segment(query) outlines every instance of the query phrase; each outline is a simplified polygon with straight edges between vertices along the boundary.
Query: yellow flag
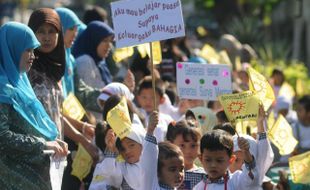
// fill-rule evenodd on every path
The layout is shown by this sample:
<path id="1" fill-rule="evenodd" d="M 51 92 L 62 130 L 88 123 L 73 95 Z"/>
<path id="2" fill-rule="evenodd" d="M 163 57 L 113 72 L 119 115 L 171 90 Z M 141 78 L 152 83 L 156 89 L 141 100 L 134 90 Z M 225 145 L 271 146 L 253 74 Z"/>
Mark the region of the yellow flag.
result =
<path id="1" fill-rule="evenodd" d="M 196 29 L 196 30 L 199 35 L 199 36 L 203 37 L 207 35 L 208 33 L 208 31 L 202 26 L 198 26 Z"/>
<path id="2" fill-rule="evenodd" d="M 294 137 L 292 131 L 292 129 L 290 125 L 282 115 L 280 114 L 274 125 L 270 128 L 268 132 L 268 136 L 270 139 L 275 145 L 279 150 L 279 153 L 282 155 L 287 155 L 293 152 L 298 142 Z"/>
<path id="3" fill-rule="evenodd" d="M 310 151 L 307 152 L 296 156 L 294 156 L 289 158 L 289 166 L 292 178 L 294 183 L 309 184 L 310 182 Z"/>
<path id="4" fill-rule="evenodd" d="M 278 97 L 279 96 L 284 96 L 288 98 L 292 98 L 290 99 L 294 98 L 295 94 L 295 92 L 292 86 L 286 82 L 284 82 L 281 87 L 279 91 Z"/>
<path id="5" fill-rule="evenodd" d="M 143 59 L 144 58 L 148 55 L 149 44 L 147 43 L 143 43 L 145 44 L 141 44 L 137 46 L 138 51 Z"/>
<path id="6" fill-rule="evenodd" d="M 108 112 L 107 117 L 107 121 L 108 123 L 116 134 L 117 136 L 121 138 L 121 139 L 125 137 L 130 133 L 131 129 L 131 120 L 129 114 L 128 108 L 127 106 L 127 102 L 125 97 L 122 97 L 122 98 L 119 104 L 118 104 Z"/>
<path id="7" fill-rule="evenodd" d="M 237 122 L 235 127 L 238 134 L 250 134 L 257 133 L 257 122 L 253 120 L 249 120 L 251 121 L 237 121 Z"/>
<path id="8" fill-rule="evenodd" d="M 217 61 L 221 64 L 226 64 L 230 66 L 232 66 L 232 64 L 228 55 L 226 51 L 225 50 L 221 50 L 223 51 L 220 51 L 218 55 L 219 55 L 219 61 Z"/>
<path id="9" fill-rule="evenodd" d="M 81 120 L 85 114 L 86 113 L 84 109 L 76 97 L 71 93 L 70 93 L 64 101 L 63 104 L 63 111 L 64 115 L 66 115 L 72 118 L 77 120 Z"/>
<path id="10" fill-rule="evenodd" d="M 200 53 L 200 56 L 207 60 L 208 62 L 209 63 L 214 64 L 218 64 L 219 56 L 215 49 L 211 46 L 209 44 L 205 44 L 202 49 Z"/>
<path id="11" fill-rule="evenodd" d="M 152 42 L 153 63 L 156 64 L 160 64 L 162 62 L 162 58 L 160 42 L 158 41 L 154 42 Z"/>
<path id="12" fill-rule="evenodd" d="M 250 67 L 247 69 L 249 76 L 250 80 L 249 85 L 250 90 L 257 92 L 258 95 L 264 107 L 264 110 L 267 111 L 272 104 L 274 102 L 275 98 L 274 92 L 271 86 L 268 82 L 266 78 L 261 74 L 254 69 Z"/>
<path id="13" fill-rule="evenodd" d="M 115 49 L 115 50 L 113 54 L 113 58 L 116 63 L 117 63 L 133 55 L 134 52 L 133 47 L 123 47 L 125 48 L 121 48 Z"/>
<path id="14" fill-rule="evenodd" d="M 271 111 L 268 117 L 267 122 L 267 127 L 270 128 L 274 125 L 275 121 L 275 118 L 274 111 Z"/>
<path id="15" fill-rule="evenodd" d="M 259 100 L 259 99 L 256 94 L 251 91 L 245 91 L 240 93 L 234 94 L 226 94 L 219 96 L 219 100 L 223 107 L 226 114 L 228 118 L 231 122 L 235 123 L 238 121 L 256 120 L 258 116 Z"/>
<path id="16" fill-rule="evenodd" d="M 93 161 L 91 156 L 88 153 L 84 147 L 80 144 L 79 144 L 77 153 L 73 160 L 72 166 L 72 170 L 71 174 L 77 177 L 78 178 L 82 181 L 89 173 L 90 172 Z"/>

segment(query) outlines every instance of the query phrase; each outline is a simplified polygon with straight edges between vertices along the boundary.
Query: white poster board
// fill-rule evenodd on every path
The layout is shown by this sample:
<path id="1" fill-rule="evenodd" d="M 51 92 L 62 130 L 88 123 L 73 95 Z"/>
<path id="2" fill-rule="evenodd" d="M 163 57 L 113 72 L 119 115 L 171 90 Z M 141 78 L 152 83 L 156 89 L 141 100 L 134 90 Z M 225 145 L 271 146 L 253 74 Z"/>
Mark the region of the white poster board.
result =
<path id="1" fill-rule="evenodd" d="M 118 48 L 130 46 L 156 41 L 185 36 L 185 31 L 180 0 L 122 0 L 124 1 L 111 2 L 111 11 L 114 30 L 115 34 L 116 46 Z"/>
<path id="2" fill-rule="evenodd" d="M 210 65 L 212 64 L 199 64 L 195 63 L 177 62 L 177 86 L 178 94 L 180 98 L 189 99 L 215 100 L 217 100 L 217 96 L 224 94 L 232 94 L 231 68 L 227 65 L 221 64 Z"/>

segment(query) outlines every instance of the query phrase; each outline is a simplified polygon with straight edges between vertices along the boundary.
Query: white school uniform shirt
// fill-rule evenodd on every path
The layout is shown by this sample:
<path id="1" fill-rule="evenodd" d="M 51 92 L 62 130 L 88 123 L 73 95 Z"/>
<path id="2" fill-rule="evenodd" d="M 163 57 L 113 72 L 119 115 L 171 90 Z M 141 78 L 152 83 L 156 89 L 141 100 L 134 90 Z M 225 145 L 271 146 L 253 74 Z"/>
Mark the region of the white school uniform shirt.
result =
<path id="1" fill-rule="evenodd" d="M 240 136 L 245 138 L 249 141 L 250 145 L 250 153 L 254 156 L 256 163 L 256 167 L 258 170 L 259 177 L 258 175 L 259 184 L 258 186 L 254 186 L 251 188 L 260 189 L 264 178 L 273 161 L 274 157 L 274 155 L 270 142 L 267 138 L 266 132 L 259 134 L 258 133 L 257 140 L 256 140 L 252 137 L 248 135 L 240 135 Z M 240 150 L 237 144 L 237 135 L 235 135 L 234 137 L 233 135 L 234 143 L 234 151 Z M 242 169 L 246 169 L 244 164 L 243 163 Z"/>
<path id="2" fill-rule="evenodd" d="M 157 143 L 156 138 L 155 136 L 146 135 L 145 140 L 143 146 L 142 156 L 140 158 L 141 162 L 142 174 L 142 179 L 143 183 L 142 188 L 141 190 L 178 190 L 175 188 L 166 188 L 159 184 L 157 174 L 158 176 L 157 171 L 158 155 L 159 151 Z"/>
<path id="3" fill-rule="evenodd" d="M 229 175 L 229 177 L 227 181 L 227 190 L 250 190 L 248 189 L 255 190 L 257 189 L 252 189 L 250 187 L 253 184 L 258 184 L 258 180 L 257 178 L 258 176 L 256 168 L 255 170 L 256 167 L 252 170 L 254 177 L 253 181 L 248 175 L 249 170 L 245 170 L 241 171 L 239 170 Z M 205 180 L 203 180 L 197 184 L 193 189 L 194 190 L 224 190 L 224 183 L 209 183 L 207 184 L 207 188 L 205 189 Z"/>
<path id="4" fill-rule="evenodd" d="M 159 121 L 157 127 L 155 128 L 154 135 L 156 138 L 157 142 L 163 142 L 165 139 L 169 123 L 173 121 L 173 120 L 170 116 L 159 112 Z M 145 122 L 147 128 L 148 125 L 149 119 L 149 114 L 147 114 L 145 110 L 141 109 L 140 108 L 141 114 L 143 114 L 145 118 Z"/>
<path id="5" fill-rule="evenodd" d="M 126 180 L 126 183 L 133 189 L 137 190 L 141 189 L 142 182 L 140 177 L 138 176 L 141 176 L 141 168 L 139 162 L 134 164 L 130 164 L 126 162 L 123 160 L 116 158 L 116 155 L 108 152 L 105 152 L 105 158 L 101 163 L 97 164 L 96 169 L 94 170 L 98 170 L 97 175 L 98 173 L 102 176 L 106 176 L 106 180 L 105 180 L 108 185 L 118 188 L 122 188 L 121 187 L 123 180 Z"/>

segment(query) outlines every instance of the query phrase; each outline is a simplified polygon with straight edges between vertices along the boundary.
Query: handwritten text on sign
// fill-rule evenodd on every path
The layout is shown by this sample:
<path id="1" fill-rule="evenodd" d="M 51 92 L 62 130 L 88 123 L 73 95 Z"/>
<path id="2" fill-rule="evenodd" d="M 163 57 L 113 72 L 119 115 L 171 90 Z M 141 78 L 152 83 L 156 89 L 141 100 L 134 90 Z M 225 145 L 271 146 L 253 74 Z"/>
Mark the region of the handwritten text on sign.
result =
<path id="1" fill-rule="evenodd" d="M 192 63 L 182 63 L 178 62 L 177 65 L 177 84 L 178 94 L 180 98 L 195 99 L 213 100 L 217 100 L 217 96 L 224 94 L 231 94 L 232 92 L 231 72 L 228 65 L 223 65 L 219 64 L 215 65 L 202 64 Z"/>
<path id="2" fill-rule="evenodd" d="M 132 0 L 128 1 L 120 1 L 111 3 L 111 7 L 113 24 L 115 33 L 116 45 L 117 48 L 136 45 L 148 42 L 158 41 L 173 38 L 180 37 L 185 35 L 185 31 L 180 0 Z"/>

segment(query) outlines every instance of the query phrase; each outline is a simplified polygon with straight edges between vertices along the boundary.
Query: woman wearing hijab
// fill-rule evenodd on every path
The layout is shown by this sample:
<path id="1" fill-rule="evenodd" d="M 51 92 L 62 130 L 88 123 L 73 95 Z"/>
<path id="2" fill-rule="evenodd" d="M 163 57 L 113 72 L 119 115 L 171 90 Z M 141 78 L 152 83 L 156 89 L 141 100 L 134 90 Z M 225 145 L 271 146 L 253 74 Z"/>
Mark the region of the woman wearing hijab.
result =
<path id="1" fill-rule="evenodd" d="M 74 71 L 75 60 L 71 53 L 71 48 L 77 36 L 78 32 L 78 27 L 79 27 L 81 23 L 79 19 L 75 13 L 69 9 L 67 8 L 57 8 L 55 9 L 59 16 L 61 21 L 63 33 L 64 35 L 64 40 L 66 56 L 66 66 L 65 73 L 64 77 L 62 81 L 63 92 L 65 97 L 70 93 L 74 93 L 74 75 L 73 71 Z"/>
<path id="2" fill-rule="evenodd" d="M 26 73 L 30 68 L 34 58 L 33 50 L 40 45 L 34 34 L 30 28 L 23 24 L 15 22 L 8 22 L 0 28 L 0 97 L 0 169 L 0 185 L 1 189 L 6 190 L 12 189 L 19 190 L 50 190 L 51 186 L 49 172 L 49 156 L 43 154 L 43 150 L 54 150 L 56 156 L 65 156 L 67 153 L 67 147 L 65 143 L 61 141 L 55 141 L 58 133 L 56 125 L 49 117 L 41 103 L 36 97 L 27 77 Z"/>
<path id="3" fill-rule="evenodd" d="M 66 62 L 65 57 L 65 48 L 60 20 L 56 11 L 49 8 L 41 8 L 34 11 L 31 15 L 28 24 L 35 34 L 42 46 L 33 52 L 37 57 L 33 62 L 33 66 L 28 73 L 29 79 L 38 98 L 42 103 L 50 116 L 56 124 L 60 134 L 58 138 L 63 139 L 63 132 L 69 138 L 78 144 L 81 143 L 95 161 L 98 156 L 97 150 L 88 138 L 81 133 L 84 131 L 90 136 L 94 136 L 94 129 L 92 125 L 75 120 L 61 114 L 61 110 L 63 101 L 63 95 L 61 85 L 61 80 L 64 75 Z"/>
<path id="4" fill-rule="evenodd" d="M 86 30 L 81 34 L 80 38 L 77 39 L 76 44 L 78 48 L 75 57 L 77 57 L 76 62 L 76 71 L 77 77 L 81 79 L 89 86 L 100 89 L 106 85 L 112 82 L 112 77 L 110 72 L 106 64 L 105 59 L 108 55 L 112 47 L 112 42 L 114 37 L 114 33 L 112 29 L 108 25 L 103 22 L 99 21 L 93 21 L 88 25 Z"/>

